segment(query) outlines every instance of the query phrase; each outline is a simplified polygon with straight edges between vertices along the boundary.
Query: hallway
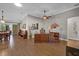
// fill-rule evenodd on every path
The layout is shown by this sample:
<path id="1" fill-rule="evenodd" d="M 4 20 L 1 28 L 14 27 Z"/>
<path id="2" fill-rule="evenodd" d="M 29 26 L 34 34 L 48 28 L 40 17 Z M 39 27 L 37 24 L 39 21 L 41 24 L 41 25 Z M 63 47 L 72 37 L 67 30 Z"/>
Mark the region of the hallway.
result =
<path id="1" fill-rule="evenodd" d="M 30 40 L 26 39 L 25 40 L 20 37 L 16 36 L 13 37 L 12 35 L 10 39 L 11 40 L 4 42 L 1 43 L 0 41 L 0 55 L 5 56 L 55 56 L 59 55 L 57 56 L 64 55 L 65 55 L 66 49 L 65 51 L 66 47 L 66 42 L 62 41 L 61 41 L 58 43 L 34 43 L 32 39 L 31 40 L 29 39 Z"/>

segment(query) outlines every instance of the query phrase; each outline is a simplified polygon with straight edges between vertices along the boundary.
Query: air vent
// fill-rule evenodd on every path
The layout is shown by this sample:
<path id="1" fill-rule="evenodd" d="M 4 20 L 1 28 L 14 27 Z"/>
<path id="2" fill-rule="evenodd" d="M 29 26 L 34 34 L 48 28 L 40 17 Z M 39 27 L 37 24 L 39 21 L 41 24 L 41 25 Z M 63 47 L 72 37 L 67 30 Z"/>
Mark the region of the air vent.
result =
<path id="1" fill-rule="evenodd" d="M 79 3 L 78 3 L 73 6 L 79 6 Z"/>

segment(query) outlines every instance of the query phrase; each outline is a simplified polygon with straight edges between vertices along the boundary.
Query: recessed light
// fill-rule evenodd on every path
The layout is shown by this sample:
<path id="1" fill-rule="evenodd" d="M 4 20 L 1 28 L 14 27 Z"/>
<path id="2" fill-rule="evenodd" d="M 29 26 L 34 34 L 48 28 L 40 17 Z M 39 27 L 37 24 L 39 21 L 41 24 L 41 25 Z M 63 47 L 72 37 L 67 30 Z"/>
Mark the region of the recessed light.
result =
<path id="1" fill-rule="evenodd" d="M 22 7 L 22 4 L 20 3 L 15 3 L 13 4 L 19 7 Z"/>

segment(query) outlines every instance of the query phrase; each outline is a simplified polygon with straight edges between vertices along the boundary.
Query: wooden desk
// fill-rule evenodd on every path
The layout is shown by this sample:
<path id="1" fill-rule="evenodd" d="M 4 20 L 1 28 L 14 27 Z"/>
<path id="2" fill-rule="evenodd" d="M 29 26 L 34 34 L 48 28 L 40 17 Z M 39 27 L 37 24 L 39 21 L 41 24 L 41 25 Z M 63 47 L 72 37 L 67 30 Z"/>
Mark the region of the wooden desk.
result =
<path id="1" fill-rule="evenodd" d="M 72 56 L 79 56 L 79 40 L 68 40 L 66 50 L 66 55 L 69 56 L 69 55 Z"/>

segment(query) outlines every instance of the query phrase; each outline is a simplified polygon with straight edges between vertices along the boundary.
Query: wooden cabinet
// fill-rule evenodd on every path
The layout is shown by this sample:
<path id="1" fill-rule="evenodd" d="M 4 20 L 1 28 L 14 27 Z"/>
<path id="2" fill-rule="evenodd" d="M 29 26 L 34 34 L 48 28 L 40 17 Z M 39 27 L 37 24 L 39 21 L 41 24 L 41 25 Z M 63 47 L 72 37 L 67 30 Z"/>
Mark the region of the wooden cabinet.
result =
<path id="1" fill-rule="evenodd" d="M 8 38 L 10 39 L 11 31 L 0 31 L 0 40 L 2 41 L 3 38 L 5 41 L 9 39 Z"/>
<path id="2" fill-rule="evenodd" d="M 59 40 L 59 33 L 57 32 L 51 32 L 48 34 L 35 34 L 35 36 L 34 41 L 37 42 L 58 42 Z"/>
<path id="3" fill-rule="evenodd" d="M 48 42 L 49 38 L 49 34 L 35 34 L 34 42 Z"/>

